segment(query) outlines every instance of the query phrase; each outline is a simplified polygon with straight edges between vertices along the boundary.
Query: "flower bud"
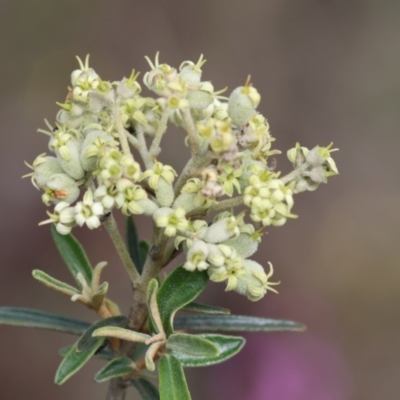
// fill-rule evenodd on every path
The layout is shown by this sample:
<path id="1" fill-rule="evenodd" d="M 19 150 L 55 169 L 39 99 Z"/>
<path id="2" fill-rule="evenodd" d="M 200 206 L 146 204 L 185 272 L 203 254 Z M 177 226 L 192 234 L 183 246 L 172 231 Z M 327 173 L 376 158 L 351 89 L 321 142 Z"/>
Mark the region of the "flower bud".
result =
<path id="1" fill-rule="evenodd" d="M 159 204 L 163 207 L 170 207 L 172 203 L 174 200 L 174 192 L 173 185 L 165 180 L 162 176 L 159 179 L 158 183 L 157 188 L 155 191 L 156 198 Z"/>
<path id="2" fill-rule="evenodd" d="M 306 147 L 302 147 L 299 143 L 296 143 L 296 146 L 293 148 L 288 150 L 287 153 L 288 160 L 292 162 L 292 163 L 295 168 L 301 165 L 306 161 L 306 157 L 309 152 L 309 151 Z"/>
<path id="3" fill-rule="evenodd" d="M 201 237 L 204 240 L 209 243 L 220 243 L 225 241 L 235 236 L 238 236 L 240 232 L 238 225 L 238 222 L 234 216 L 229 217 L 221 219 L 209 226 Z"/>
<path id="4" fill-rule="evenodd" d="M 83 178 L 85 173 L 83 169 L 80 161 L 80 157 L 82 142 L 82 140 L 80 139 L 71 138 L 65 145 L 58 149 L 56 151 L 57 158 L 61 166 L 66 173 L 75 180 L 79 180 Z"/>
<path id="5" fill-rule="evenodd" d="M 93 171 L 97 169 L 97 165 L 98 157 L 101 153 L 104 148 L 108 145 L 116 145 L 116 143 L 112 136 L 103 131 L 97 130 L 93 130 L 88 133 L 85 138 L 82 144 L 81 152 L 80 156 L 80 160 L 82 168 L 86 171 Z"/>
<path id="6" fill-rule="evenodd" d="M 273 272 L 273 268 L 271 263 L 269 263 L 270 267 L 270 271 L 268 275 L 265 272 L 262 266 L 256 262 L 252 260 L 244 260 L 243 265 L 246 271 L 245 275 L 238 278 L 238 282 L 235 291 L 243 295 L 247 296 L 248 299 L 252 301 L 257 301 L 264 297 L 267 291 L 267 289 L 276 293 L 278 292 L 270 285 L 276 285 L 280 282 L 268 282 L 268 279 L 272 276 Z"/>
<path id="7" fill-rule="evenodd" d="M 256 112 L 256 109 L 260 102 L 261 98 L 258 92 L 255 88 L 251 86 L 249 77 L 245 86 L 236 88 L 231 94 L 229 98 L 228 105 L 228 112 L 229 116 L 234 124 L 238 126 L 244 126 L 249 120 Z"/>
<path id="8" fill-rule="evenodd" d="M 136 203 L 142 210 L 143 215 L 151 217 L 159 207 L 155 202 L 147 198 L 139 200 L 136 200 Z"/>
<path id="9" fill-rule="evenodd" d="M 189 101 L 189 106 L 191 109 L 199 111 L 199 110 L 203 110 L 210 106 L 213 102 L 213 98 L 212 94 L 206 91 L 202 90 L 194 90 L 189 92 L 187 96 L 187 100 Z"/>
<path id="10" fill-rule="evenodd" d="M 32 178 L 38 187 L 43 188 L 45 187 L 47 182 L 51 176 L 55 174 L 64 173 L 64 171 L 56 158 L 51 156 L 41 155 L 34 160 L 33 164 L 33 168 L 34 172 L 33 173 Z"/>
<path id="11" fill-rule="evenodd" d="M 197 207 L 194 203 L 194 201 L 197 195 L 196 193 L 181 193 L 175 200 L 172 205 L 171 207 L 175 209 L 179 208 L 179 207 L 183 208 L 186 212 L 187 213 L 193 210 Z"/>
<path id="12" fill-rule="evenodd" d="M 60 173 L 52 175 L 47 181 L 45 188 L 45 193 L 42 197 L 44 202 L 48 205 L 52 203 L 56 204 L 62 201 L 66 202 L 70 204 L 74 202 L 79 197 L 80 191 L 76 181 L 71 178 L 71 177 L 64 173 Z"/>
<path id="13" fill-rule="evenodd" d="M 207 244 L 201 240 L 194 240 L 192 245 L 189 249 L 187 253 L 187 260 L 182 267 L 189 271 L 193 271 L 197 269 L 201 271 L 207 269 L 209 265 L 206 261 L 209 253 L 209 249 Z"/>
<path id="14" fill-rule="evenodd" d="M 253 239 L 252 235 L 245 233 L 241 233 L 238 237 L 232 238 L 222 243 L 225 245 L 227 245 L 235 249 L 238 255 L 239 256 L 245 259 L 253 255 L 257 251 L 258 247 L 258 241 Z"/>

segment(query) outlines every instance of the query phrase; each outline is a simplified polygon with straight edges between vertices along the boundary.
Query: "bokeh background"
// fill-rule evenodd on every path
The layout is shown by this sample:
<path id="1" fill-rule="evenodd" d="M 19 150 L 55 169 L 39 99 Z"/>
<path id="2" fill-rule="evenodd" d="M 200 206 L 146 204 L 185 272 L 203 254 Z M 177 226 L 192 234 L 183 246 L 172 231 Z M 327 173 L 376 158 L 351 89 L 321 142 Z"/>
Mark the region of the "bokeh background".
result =
<path id="1" fill-rule="evenodd" d="M 268 117 L 277 148 L 285 151 L 299 141 L 306 146 L 334 144 L 341 151 L 334 154 L 341 174 L 314 192 L 296 196 L 294 211 L 300 217 L 281 228 L 271 228 L 255 260 L 274 263 L 276 278 L 282 281 L 279 295 L 269 294 L 255 305 L 236 294 L 224 294 L 223 285 L 212 284 L 204 297 L 214 304 L 230 307 L 233 312 L 303 321 L 309 329 L 304 333 L 248 334 L 248 343 L 242 353 L 224 364 L 206 369 L 186 370 L 194 399 L 265 400 L 396 400 L 400 398 L 400 212 L 399 157 L 400 93 L 400 2 L 395 0 L 177 0 L 107 1 L 1 0 L 0 5 L 0 205 L 0 304 L 40 308 L 94 321 L 95 316 L 61 296 L 46 289 L 31 278 L 31 270 L 38 267 L 59 278 L 71 281 L 52 243 L 48 227 L 36 226 L 46 215 L 38 193 L 22 175 L 28 172 L 22 160 L 31 161 L 46 149 L 46 138 L 35 130 L 44 126 L 43 117 L 53 120 L 57 109 L 55 102 L 64 100 L 71 70 L 77 67 L 75 56 L 91 55 L 91 64 L 104 79 L 114 80 L 129 75 L 132 67 L 144 72 L 148 69 L 143 55 L 153 56 L 160 49 L 162 61 L 178 67 L 182 60 L 197 60 L 201 52 L 206 56 L 203 79 L 212 80 L 216 88 L 242 85 L 249 73 L 263 97 L 259 110 Z M 57 350 L 76 339 L 64 334 L 0 326 L 0 399 L 104 399 L 108 384 L 94 384 L 92 376 L 104 364 L 94 360 L 62 387 L 53 385 L 53 375 L 60 361 Z M 84 244 L 92 262 L 109 261 L 105 276 L 111 285 L 110 294 L 127 312 L 131 294 L 126 276 L 104 230 L 75 229 L 74 233 Z M 179 134 L 167 136 L 162 159 L 180 169 L 187 154 Z M 284 155 L 278 157 L 278 169 L 291 170 Z M 139 218 L 140 229 L 149 234 L 143 220 Z M 129 399 L 138 398 L 132 389 Z"/>

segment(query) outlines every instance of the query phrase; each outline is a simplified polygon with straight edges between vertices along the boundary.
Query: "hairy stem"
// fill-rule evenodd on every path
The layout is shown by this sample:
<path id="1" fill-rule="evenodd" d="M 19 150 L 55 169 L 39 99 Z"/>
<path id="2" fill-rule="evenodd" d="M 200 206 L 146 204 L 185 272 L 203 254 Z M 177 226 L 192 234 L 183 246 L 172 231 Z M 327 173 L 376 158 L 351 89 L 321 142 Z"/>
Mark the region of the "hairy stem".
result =
<path id="1" fill-rule="evenodd" d="M 125 155 L 131 155 L 131 152 L 129 146 L 128 140 L 125 132 L 125 128 L 123 126 L 121 117 L 117 103 L 113 103 L 113 114 L 116 125 L 117 130 L 122 150 Z"/>
<path id="2" fill-rule="evenodd" d="M 112 378 L 110 382 L 106 400 L 124 400 L 126 396 L 127 389 L 127 385 L 124 383 L 122 379 L 118 378 Z"/>
<path id="3" fill-rule="evenodd" d="M 160 120 L 153 140 L 149 151 L 152 156 L 157 156 L 160 150 L 160 146 L 161 140 L 166 130 L 169 116 L 171 111 L 167 108 L 165 108 L 163 112 Z"/>
<path id="4" fill-rule="evenodd" d="M 189 140 L 189 144 L 192 155 L 195 157 L 198 155 L 200 148 L 199 140 L 197 132 L 190 112 L 190 108 L 186 108 L 182 110 L 181 111 L 182 115 L 186 131 L 187 131 Z"/>
<path id="5" fill-rule="evenodd" d="M 307 163 L 302 164 L 302 165 L 286 175 L 280 178 L 280 179 L 285 185 L 289 183 L 294 180 L 300 176 L 301 176 L 302 172 L 309 168 L 309 164 Z"/>
<path id="6" fill-rule="evenodd" d="M 145 165 L 146 169 L 150 169 L 153 165 L 154 163 L 153 158 L 149 152 L 145 139 L 144 133 L 143 133 L 142 129 L 138 129 L 137 132 L 138 147 L 137 148 L 140 154 Z"/>
<path id="7" fill-rule="evenodd" d="M 188 179 L 192 177 L 194 173 L 199 172 L 199 169 L 207 165 L 212 161 L 213 155 L 211 152 L 208 152 L 201 157 L 192 157 L 187 163 L 183 169 L 175 184 L 174 188 L 175 198 L 180 194 L 182 188 L 186 183 Z"/>
<path id="8" fill-rule="evenodd" d="M 109 235 L 112 240 L 114 245 L 127 272 L 135 288 L 137 286 L 140 280 L 140 276 L 129 254 L 125 244 L 119 232 L 118 227 L 114 218 L 112 214 L 111 214 L 104 223 L 104 225 Z"/>

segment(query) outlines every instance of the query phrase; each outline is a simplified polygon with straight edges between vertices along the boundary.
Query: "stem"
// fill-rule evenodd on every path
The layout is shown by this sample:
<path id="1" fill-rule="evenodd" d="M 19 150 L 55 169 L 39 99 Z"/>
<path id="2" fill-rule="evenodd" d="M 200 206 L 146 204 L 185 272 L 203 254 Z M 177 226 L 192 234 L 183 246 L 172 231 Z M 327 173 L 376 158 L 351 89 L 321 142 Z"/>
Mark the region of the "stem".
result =
<path id="1" fill-rule="evenodd" d="M 117 130 L 122 150 L 125 155 L 131 155 L 131 154 L 127 137 L 122 122 L 120 113 L 118 107 L 117 103 L 113 103 L 113 114 L 116 125 Z"/>
<path id="2" fill-rule="evenodd" d="M 137 148 L 141 156 L 146 168 L 149 169 L 153 166 L 154 162 L 152 157 L 148 150 L 143 131 L 141 129 L 137 129 L 137 134 L 138 146 Z"/>
<path id="3" fill-rule="evenodd" d="M 189 142 L 192 155 L 196 158 L 199 152 L 199 142 L 197 132 L 190 112 L 190 108 L 186 108 L 182 110 L 181 111 L 186 130 L 188 134 Z"/>
<path id="4" fill-rule="evenodd" d="M 157 156 L 160 150 L 160 145 L 162 137 L 166 130 L 169 116 L 171 111 L 167 108 L 165 108 L 163 112 L 156 131 L 154 138 L 149 151 L 152 156 Z"/>
<path id="5" fill-rule="evenodd" d="M 204 156 L 200 157 L 193 157 L 188 161 L 177 180 L 175 184 L 174 190 L 175 198 L 180 194 L 182 188 L 190 177 L 192 177 L 196 171 L 197 171 L 202 167 L 209 164 L 213 158 L 213 154 L 211 152 L 207 152 Z"/>
<path id="6" fill-rule="evenodd" d="M 137 286 L 140 280 L 140 276 L 128 252 L 125 244 L 119 232 L 118 227 L 114 218 L 112 213 L 109 218 L 103 223 L 111 239 L 130 278 L 135 288 Z"/>
<path id="7" fill-rule="evenodd" d="M 126 396 L 127 389 L 127 385 L 119 378 L 112 378 L 110 382 L 106 400 L 124 400 Z"/>
<path id="8" fill-rule="evenodd" d="M 208 212 L 209 213 L 216 211 L 219 211 L 230 208 L 238 206 L 243 204 L 244 199 L 243 196 L 238 196 L 238 197 L 227 199 L 220 202 L 214 204 L 209 207 Z"/>
<path id="9" fill-rule="evenodd" d="M 289 183 L 294 180 L 301 175 L 302 172 L 309 168 L 309 164 L 307 163 L 302 164 L 302 165 L 280 179 L 285 185 Z"/>
<path id="10" fill-rule="evenodd" d="M 212 212 L 219 211 L 239 206 L 243 204 L 243 196 L 238 196 L 238 197 L 227 199 L 220 202 L 214 204 L 209 207 L 208 209 L 203 207 L 199 207 L 189 212 L 186 216 L 187 218 L 195 216 L 197 216 L 200 218 L 207 216 L 208 214 Z"/>

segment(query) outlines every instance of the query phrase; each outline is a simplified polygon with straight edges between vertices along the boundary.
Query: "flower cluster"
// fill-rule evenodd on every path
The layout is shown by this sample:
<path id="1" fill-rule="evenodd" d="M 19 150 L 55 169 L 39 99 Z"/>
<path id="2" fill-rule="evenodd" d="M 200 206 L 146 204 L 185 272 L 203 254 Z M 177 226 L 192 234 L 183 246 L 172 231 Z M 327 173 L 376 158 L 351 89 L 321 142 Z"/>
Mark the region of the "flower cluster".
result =
<path id="1" fill-rule="evenodd" d="M 90 229 L 98 228 L 114 209 L 120 209 L 124 215 L 141 214 L 152 218 L 156 229 L 155 238 L 164 245 L 168 242 L 174 244 L 177 252 L 184 251 L 186 255 L 185 270 L 207 270 L 211 281 L 226 283 L 226 290 L 234 290 L 254 301 L 261 298 L 278 283 L 268 281 L 274 272 L 270 263 L 268 273 L 255 261 L 248 259 L 257 251 L 265 226 L 282 226 L 292 215 L 294 194 L 308 190 L 314 190 L 329 177 L 339 173 L 331 156 L 331 146 L 308 149 L 297 144 L 287 154 L 295 169 L 283 178 L 274 168 L 276 161 L 270 157 L 281 153 L 271 147 L 274 141 L 266 118 L 257 110 L 261 97 L 248 78 L 245 85 L 234 89 L 228 97 L 221 96 L 226 89 L 215 91 L 211 82 L 202 80 L 203 55 L 197 62 L 186 61 L 177 69 L 167 64 L 160 64 L 158 52 L 154 63 L 148 59 L 151 70 L 144 74 L 143 83 L 156 97 L 141 96 L 142 87 L 138 80 L 139 74 L 134 69 L 129 77 L 115 82 L 104 81 L 89 65 L 89 56 L 83 62 L 78 57 L 79 69 L 72 72 L 71 83 L 64 103 L 58 103 L 60 108 L 53 126 L 46 121 L 48 130 L 38 130 L 49 137 L 48 148 L 52 155 L 41 154 L 32 162 L 30 176 L 35 187 L 42 191 L 42 200 L 46 206 L 54 206 L 54 212 L 48 212 L 49 219 L 40 224 L 53 223 L 60 234 L 70 234 L 72 227 L 85 225 Z M 160 161 L 161 143 L 170 122 L 186 131 L 185 142 L 193 155 L 179 175 L 172 166 Z M 235 208 L 243 205 L 247 210 L 235 213 Z M 217 213 L 211 222 L 209 218 L 212 213 Z"/>

